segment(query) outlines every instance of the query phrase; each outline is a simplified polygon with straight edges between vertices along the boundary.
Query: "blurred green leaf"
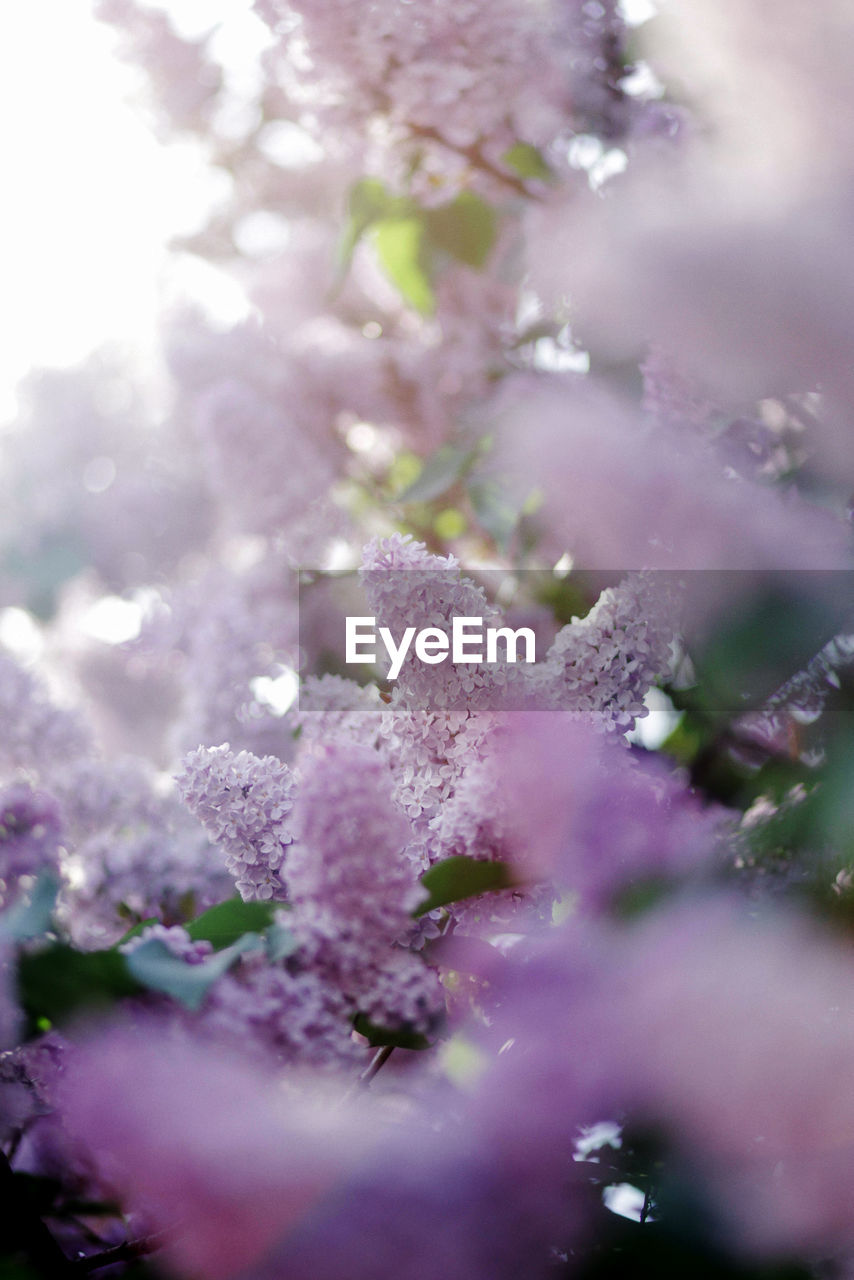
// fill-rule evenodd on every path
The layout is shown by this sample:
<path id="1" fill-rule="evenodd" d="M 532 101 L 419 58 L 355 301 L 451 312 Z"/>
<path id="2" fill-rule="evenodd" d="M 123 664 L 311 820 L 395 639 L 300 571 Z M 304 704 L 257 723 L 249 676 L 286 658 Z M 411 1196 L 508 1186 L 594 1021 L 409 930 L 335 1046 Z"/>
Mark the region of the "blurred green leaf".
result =
<path id="1" fill-rule="evenodd" d="M 406 491 L 415 481 L 423 468 L 423 460 L 416 454 L 408 450 L 403 450 L 395 456 L 388 469 L 386 480 L 391 495 L 397 495 Z"/>
<path id="2" fill-rule="evenodd" d="M 264 941 L 258 934 L 248 933 L 231 946 L 214 954 L 200 963 L 189 964 L 174 955 L 163 942 L 153 938 L 144 942 L 125 957 L 128 972 L 146 988 L 167 994 L 194 1011 L 200 1007 L 214 983 L 228 971 L 243 954 L 264 949 Z"/>
<path id="3" fill-rule="evenodd" d="M 791 806 L 791 813 L 787 815 L 793 836 L 802 846 L 811 850 L 832 849 L 838 862 L 854 866 L 854 723 L 846 726 L 842 723 L 827 745 L 825 764 L 817 773 L 818 780 L 800 803 Z"/>
<path id="4" fill-rule="evenodd" d="M 555 176 L 553 171 L 547 163 L 539 149 L 528 143 L 520 142 L 515 144 L 503 154 L 502 161 L 522 179 L 534 179 L 542 181 L 552 181 Z"/>
<path id="5" fill-rule="evenodd" d="M 537 601 L 551 609 L 556 621 L 562 626 L 586 617 L 598 597 L 597 584 L 591 582 L 589 576 L 582 572 L 572 571 L 559 576 L 552 573 L 545 574 L 536 584 L 535 597 Z"/>
<path id="6" fill-rule="evenodd" d="M 348 267 L 357 244 L 371 225 L 389 215 L 408 212 L 412 207 L 409 201 L 392 195 L 379 179 L 367 177 L 356 182 L 350 190 L 348 202 L 349 220 L 339 250 L 339 261 L 343 271 Z"/>
<path id="7" fill-rule="evenodd" d="M 421 217 L 417 216 L 383 218 L 373 225 L 373 235 L 379 261 L 389 279 L 399 291 L 403 299 L 423 315 L 431 315 L 435 308 L 435 300 L 426 262 L 425 226 Z"/>
<path id="8" fill-rule="evenodd" d="M 444 540 L 450 540 L 460 537 L 465 533 L 467 526 L 467 520 L 465 514 L 457 508 L 448 507 L 439 512 L 433 522 L 433 528 L 436 534 Z"/>
<path id="9" fill-rule="evenodd" d="M 659 907 L 676 886 L 675 881 L 665 877 L 650 876 L 645 878 L 639 878 L 620 889 L 611 904 L 613 913 L 617 919 L 627 921 L 636 919 Z"/>
<path id="10" fill-rule="evenodd" d="M 413 914 L 418 917 L 446 904 L 478 895 L 488 891 L 505 889 L 513 886 L 514 881 L 509 867 L 505 863 L 479 860 L 460 855 L 440 861 L 421 876 L 421 883 L 429 894 L 428 899 L 417 908 Z"/>
<path id="11" fill-rule="evenodd" d="M 692 649 L 699 694 L 712 718 L 720 722 L 761 703 L 804 667 L 838 631 L 844 619 L 845 600 L 834 594 L 832 576 L 825 583 L 819 574 L 780 574 L 767 577 L 750 599 L 739 603 L 700 648 Z"/>
<path id="12" fill-rule="evenodd" d="M 180 895 L 177 906 L 178 906 L 179 918 L 180 922 L 188 922 L 194 917 L 196 910 L 196 895 L 195 890 L 189 889 Z"/>
<path id="13" fill-rule="evenodd" d="M 692 764 L 709 737 L 699 723 L 683 711 L 674 727 L 660 746 L 660 751 L 684 766 Z"/>
<path id="14" fill-rule="evenodd" d="M 726 1248 L 728 1237 L 719 1217 L 719 1210 L 694 1174 L 683 1166 L 677 1171 L 654 1169 L 655 1179 L 630 1174 L 625 1180 L 642 1190 L 656 1190 L 653 1217 L 642 1223 L 602 1209 L 591 1244 L 573 1264 L 573 1274 L 580 1280 L 637 1280 L 641 1277 L 653 1277 L 658 1280 L 809 1280 L 817 1274 L 812 1267 L 792 1261 L 751 1259 L 743 1254 L 729 1254 Z"/>
<path id="15" fill-rule="evenodd" d="M 12 1258 L 7 1258 L 0 1257 L 0 1280 L 40 1280 L 41 1273 Z"/>
<path id="16" fill-rule="evenodd" d="M 372 1047 L 392 1047 L 413 1050 L 423 1050 L 431 1047 L 431 1043 L 426 1036 L 405 1027 L 390 1029 L 380 1027 L 370 1021 L 365 1015 L 360 1013 L 356 1015 L 353 1025 L 355 1030 L 366 1038 Z"/>
<path id="17" fill-rule="evenodd" d="M 444 445 L 425 461 L 418 475 L 399 496 L 398 501 L 405 503 L 432 501 L 447 492 L 468 470 L 477 456 L 477 451 L 452 445 Z"/>
<path id="18" fill-rule="evenodd" d="M 482 269 L 486 263 L 494 245 L 497 233 L 497 219 L 494 210 L 482 198 L 471 192 L 464 191 L 453 201 L 448 204 L 425 210 L 423 216 L 429 238 L 432 246 L 445 252 L 457 260 L 476 269 Z"/>
<path id="19" fill-rule="evenodd" d="M 260 933 L 274 924 L 276 911 L 287 909 L 286 904 L 278 902 L 249 901 L 245 903 L 240 897 L 236 896 L 211 908 L 186 926 L 189 936 L 195 941 L 209 941 L 216 951 L 231 946 L 247 933 Z"/>
<path id="20" fill-rule="evenodd" d="M 484 531 L 491 536 L 500 549 L 506 550 L 518 522 L 519 512 L 508 500 L 502 487 L 494 481 L 480 480 L 470 484 L 468 492 L 477 519 Z"/>
<path id="21" fill-rule="evenodd" d="M 55 1026 L 64 1026 L 70 1018 L 84 1010 L 107 1006 L 124 997 L 140 994 L 143 988 L 128 970 L 124 957 L 114 950 L 80 952 L 65 944 L 58 943 L 37 951 L 20 955 L 18 966 L 18 986 L 20 1003 L 35 1029 L 40 1019 L 46 1018 Z"/>

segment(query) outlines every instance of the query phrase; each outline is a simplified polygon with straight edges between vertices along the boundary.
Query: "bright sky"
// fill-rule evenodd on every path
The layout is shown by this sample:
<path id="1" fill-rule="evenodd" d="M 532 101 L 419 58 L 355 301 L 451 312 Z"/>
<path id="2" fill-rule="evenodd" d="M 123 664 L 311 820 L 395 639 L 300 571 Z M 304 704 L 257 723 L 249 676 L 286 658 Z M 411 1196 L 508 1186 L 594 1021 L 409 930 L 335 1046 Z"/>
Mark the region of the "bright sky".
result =
<path id="1" fill-rule="evenodd" d="M 135 79 L 111 52 L 112 33 L 92 19 L 90 0 L 0 3 L 0 171 L 0 423 L 13 415 L 15 383 L 35 364 L 74 365 L 105 340 L 120 339 L 139 347 L 150 339 L 157 299 L 163 286 L 167 238 L 199 228 L 218 192 L 194 143 L 161 146 L 127 100 Z M 266 33 L 251 12 L 251 0 L 165 0 L 164 6 L 183 34 L 198 35 L 220 22 L 218 49 L 238 93 Z M 649 16 L 651 0 L 623 0 L 630 22 Z M 207 278 L 186 281 L 195 293 L 207 293 L 213 305 L 216 282 Z"/>
<path id="2" fill-rule="evenodd" d="M 200 155 L 190 142 L 164 149 L 153 137 L 138 113 L 125 102 L 133 81 L 131 72 L 111 55 L 111 33 L 92 19 L 89 0 L 43 0 L 0 6 L 0 161 L 3 176 L 0 206 L 0 418 L 7 419 L 14 406 L 14 384 L 34 363 L 74 364 L 107 338 L 140 341 L 150 332 L 168 236 L 198 228 L 214 192 Z M 207 3 L 208 23 L 216 20 L 219 4 Z"/>
<path id="3" fill-rule="evenodd" d="M 223 314 L 243 305 L 233 288 L 190 258 L 177 271 L 165 248 L 170 238 L 200 228 L 219 193 L 197 144 L 187 141 L 163 147 L 131 101 L 138 79 L 113 53 L 114 33 L 92 18 L 92 0 L 0 3 L 0 171 L 0 425 L 15 416 L 15 385 L 33 366 L 77 364 L 102 343 L 115 339 L 143 351 L 152 343 L 157 309 L 165 290 L 189 292 Z M 219 25 L 214 41 L 237 101 L 251 85 L 256 56 L 269 36 L 251 10 L 253 0 L 159 0 L 183 35 L 198 36 Z M 124 639 L 138 628 L 139 608 L 130 602 L 108 598 L 90 610 L 89 632 L 109 640 Z M 32 649 L 31 624 L 21 610 L 6 610 L 0 620 L 0 642 Z M 640 22 L 652 13 L 652 0 L 622 0 L 628 21 Z"/>

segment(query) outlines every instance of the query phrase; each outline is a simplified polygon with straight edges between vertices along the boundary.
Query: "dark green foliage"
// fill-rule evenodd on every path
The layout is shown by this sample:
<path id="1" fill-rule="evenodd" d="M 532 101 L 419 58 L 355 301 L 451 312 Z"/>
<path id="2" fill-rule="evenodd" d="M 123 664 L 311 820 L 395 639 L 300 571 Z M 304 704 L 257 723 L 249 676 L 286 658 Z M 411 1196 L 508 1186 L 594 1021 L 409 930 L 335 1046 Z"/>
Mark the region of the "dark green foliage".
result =
<path id="1" fill-rule="evenodd" d="M 485 892 L 510 888 L 514 883 L 509 867 L 505 863 L 479 860 L 463 856 L 456 856 L 441 861 L 424 873 L 420 881 L 429 894 L 428 899 L 417 908 L 414 914 L 420 916 L 448 903 L 476 896 Z"/>
<path id="2" fill-rule="evenodd" d="M 231 946 L 244 934 L 250 932 L 262 932 L 274 924 L 275 913 L 279 910 L 287 910 L 284 903 L 255 901 L 246 902 L 236 896 L 211 908 L 186 926 L 189 936 L 195 941 L 208 940 L 218 950 Z"/>

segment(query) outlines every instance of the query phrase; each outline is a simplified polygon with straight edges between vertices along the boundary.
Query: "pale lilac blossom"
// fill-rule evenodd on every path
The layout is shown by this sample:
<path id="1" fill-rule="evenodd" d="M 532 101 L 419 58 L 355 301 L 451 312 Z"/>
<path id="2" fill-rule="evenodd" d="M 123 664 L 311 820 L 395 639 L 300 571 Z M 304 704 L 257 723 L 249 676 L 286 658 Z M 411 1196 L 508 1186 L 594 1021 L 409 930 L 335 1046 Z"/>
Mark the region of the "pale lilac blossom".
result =
<path id="1" fill-rule="evenodd" d="M 290 769 L 275 757 L 258 758 L 245 751 L 234 754 L 227 743 L 215 748 L 200 747 L 185 758 L 177 780 L 182 799 L 225 853 L 226 863 L 243 898 L 265 900 L 285 897 L 283 866 L 287 849 L 294 839 L 291 811 L 294 803 L 294 783 Z"/>

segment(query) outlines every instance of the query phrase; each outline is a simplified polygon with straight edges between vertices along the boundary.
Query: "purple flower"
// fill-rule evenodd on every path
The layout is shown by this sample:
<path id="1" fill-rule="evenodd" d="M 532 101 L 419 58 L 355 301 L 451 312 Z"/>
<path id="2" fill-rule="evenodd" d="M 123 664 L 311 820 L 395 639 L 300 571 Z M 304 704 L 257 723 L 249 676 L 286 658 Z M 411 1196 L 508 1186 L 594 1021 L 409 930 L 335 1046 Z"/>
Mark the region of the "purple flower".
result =
<path id="1" fill-rule="evenodd" d="M 193 1045 L 183 1033 L 150 1019 L 135 1030 L 120 1027 L 93 1035 L 71 1055 L 60 1090 L 60 1105 L 66 1126 L 96 1161 L 102 1177 L 130 1210 L 144 1213 L 155 1228 L 167 1232 L 166 1255 L 178 1274 L 226 1280 L 261 1260 L 278 1238 L 301 1219 L 342 1175 L 366 1144 L 365 1130 L 351 1117 L 332 1110 L 325 1099 L 301 1095 L 293 1106 L 271 1075 L 245 1063 L 239 1055 L 215 1051 L 209 1043 Z"/>
<path id="2" fill-rule="evenodd" d="M 584 911 L 602 912 L 623 893 L 645 880 L 690 877 L 699 870 L 713 868 L 725 834 L 726 812 L 718 807 L 705 807 L 679 774 L 659 760 L 637 756 L 593 724 L 559 712 L 510 713 L 485 750 L 483 761 L 471 767 L 454 800 L 446 806 L 444 838 L 454 837 L 455 851 L 510 861 L 522 882 L 548 881 L 562 892 L 576 894 Z"/>
<path id="3" fill-rule="evenodd" d="M 26 782 L 15 782 L 0 790 L 0 878 L 5 883 L 7 895 L 14 892 L 21 876 L 36 876 L 45 869 L 57 869 L 62 827 L 58 803 L 51 795 L 35 790 Z"/>
<path id="4" fill-rule="evenodd" d="M 386 947 L 408 928 L 411 911 L 423 894 L 410 864 L 402 855 L 410 835 L 408 825 L 392 799 L 392 778 L 385 760 L 378 753 L 346 743 L 319 748 L 303 762 L 298 797 L 294 813 L 295 842 L 287 859 L 287 877 L 292 900 L 301 920 L 312 923 L 312 928 L 333 938 L 347 934 L 358 948 Z"/>
<path id="5" fill-rule="evenodd" d="M 286 849 L 293 839 L 290 815 L 293 804 L 294 785 L 290 769 L 275 757 L 258 758 L 245 751 L 236 754 L 225 744 L 215 748 L 200 747 L 186 756 L 177 779 L 179 793 L 214 841 L 220 844 L 226 855 L 226 865 L 234 876 L 240 893 L 245 900 L 283 898 L 285 891 L 281 873 Z"/>

